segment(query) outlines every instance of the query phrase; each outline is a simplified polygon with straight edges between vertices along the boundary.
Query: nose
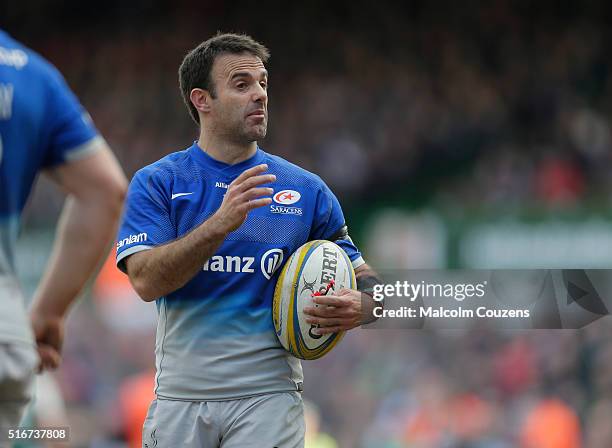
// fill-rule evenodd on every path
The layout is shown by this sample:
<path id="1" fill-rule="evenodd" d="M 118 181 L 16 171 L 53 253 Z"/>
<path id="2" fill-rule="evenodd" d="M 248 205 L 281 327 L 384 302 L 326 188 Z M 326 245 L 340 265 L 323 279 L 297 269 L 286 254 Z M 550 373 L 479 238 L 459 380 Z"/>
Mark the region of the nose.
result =
<path id="1" fill-rule="evenodd" d="M 253 101 L 261 104 L 264 105 L 267 103 L 267 90 L 262 87 L 258 82 L 256 86 L 253 96 Z"/>

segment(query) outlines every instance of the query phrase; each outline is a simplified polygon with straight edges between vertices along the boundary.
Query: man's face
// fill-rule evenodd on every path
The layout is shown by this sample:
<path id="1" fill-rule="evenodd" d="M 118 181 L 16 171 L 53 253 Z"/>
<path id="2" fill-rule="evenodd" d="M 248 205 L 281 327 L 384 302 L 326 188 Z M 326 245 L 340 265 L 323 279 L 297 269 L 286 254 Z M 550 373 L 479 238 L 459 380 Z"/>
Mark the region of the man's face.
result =
<path id="1" fill-rule="evenodd" d="M 216 96 L 211 102 L 211 112 L 209 117 L 215 133 L 223 134 L 225 138 L 243 143 L 250 143 L 264 138 L 266 134 L 268 114 L 267 107 L 268 100 L 267 93 L 267 72 L 261 60 L 257 57 L 247 53 L 237 54 L 224 54 L 217 57 L 214 62 L 211 75 L 215 90 Z"/>

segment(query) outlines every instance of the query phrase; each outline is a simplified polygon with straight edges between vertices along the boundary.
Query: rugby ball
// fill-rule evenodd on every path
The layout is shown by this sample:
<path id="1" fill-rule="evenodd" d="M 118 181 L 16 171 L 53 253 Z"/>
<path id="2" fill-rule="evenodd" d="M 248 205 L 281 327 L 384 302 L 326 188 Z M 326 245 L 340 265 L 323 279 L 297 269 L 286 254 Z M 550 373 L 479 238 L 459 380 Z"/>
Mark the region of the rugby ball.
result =
<path id="1" fill-rule="evenodd" d="M 313 302 L 313 295 L 330 295 L 344 288 L 356 289 L 355 273 L 350 260 L 344 250 L 333 242 L 322 240 L 315 240 L 305 244 L 292 254 L 281 271 L 275 289 L 273 301 L 273 321 L 276 333 L 283 347 L 297 358 L 308 360 L 318 359 L 333 349 L 343 336 L 343 332 L 321 335 L 312 332 L 317 326 L 306 323 L 307 315 L 303 313 L 304 306 L 320 306 Z"/>

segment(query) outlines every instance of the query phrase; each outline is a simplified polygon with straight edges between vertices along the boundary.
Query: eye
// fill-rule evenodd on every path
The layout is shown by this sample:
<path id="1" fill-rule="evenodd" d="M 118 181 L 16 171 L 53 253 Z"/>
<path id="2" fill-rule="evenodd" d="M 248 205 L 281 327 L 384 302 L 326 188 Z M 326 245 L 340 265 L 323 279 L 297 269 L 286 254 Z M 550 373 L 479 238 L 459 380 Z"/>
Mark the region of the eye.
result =
<path id="1" fill-rule="evenodd" d="M 263 89 L 267 89 L 268 85 L 266 81 L 262 81 L 261 83 L 260 81 L 260 85 L 261 85 Z"/>
<path id="2" fill-rule="evenodd" d="M 248 85 L 244 82 L 240 82 L 236 84 L 236 87 L 240 90 L 244 90 L 247 86 Z"/>

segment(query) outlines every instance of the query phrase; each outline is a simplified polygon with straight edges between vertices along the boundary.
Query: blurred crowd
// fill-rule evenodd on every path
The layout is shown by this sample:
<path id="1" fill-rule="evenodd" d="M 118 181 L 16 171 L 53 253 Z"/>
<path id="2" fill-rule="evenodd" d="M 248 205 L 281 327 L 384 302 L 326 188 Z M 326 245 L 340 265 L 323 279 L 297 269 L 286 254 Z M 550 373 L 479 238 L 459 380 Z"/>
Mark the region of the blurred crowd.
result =
<path id="1" fill-rule="evenodd" d="M 610 127 L 612 88 L 607 44 L 612 36 L 607 21 L 612 13 L 608 2 L 516 2 L 500 0 L 467 6 L 454 2 L 410 2 L 377 8 L 358 3 L 332 6 L 314 2 L 284 11 L 274 8 L 247 8 L 247 2 L 217 5 L 182 0 L 170 6 L 164 1 L 156 8 L 143 5 L 128 7 L 112 0 L 98 21 L 66 7 L 56 26 L 33 30 L 14 28 L 15 33 L 59 66 L 117 153 L 128 174 L 174 150 L 189 146 L 197 133 L 179 96 L 176 70 L 186 52 L 218 29 L 248 31 L 270 47 L 270 133 L 261 146 L 320 174 L 346 202 L 365 194 L 372 199 L 386 196 L 390 186 L 399 202 L 437 201 L 468 206 L 488 204 L 510 206 L 532 203 L 570 206 L 589 199 L 606 200 L 611 190 L 612 134 Z"/>
<path id="2" fill-rule="evenodd" d="M 433 205 L 466 213 L 475 206 L 493 206 L 502 212 L 520 207 L 563 208 L 594 202 L 605 209 L 612 194 L 612 63 L 608 55 L 612 6 L 606 2 L 515 2 L 508 0 L 476 3 L 452 2 L 407 2 L 374 7 L 365 2 L 338 3 L 306 2 L 298 8 L 258 7 L 251 2 L 129 2 L 110 1 L 93 16 L 87 7 L 70 1 L 61 6 L 33 0 L 0 15 L 0 25 L 47 57 L 60 68 L 129 174 L 172 151 L 189 146 L 198 134 L 180 98 L 176 72 L 185 52 L 218 30 L 246 31 L 270 47 L 270 133 L 261 146 L 323 176 L 344 202 L 347 213 L 359 200 L 390 200 L 394 206 Z M 352 332 L 333 353 L 319 361 L 305 363 L 306 392 L 325 438 L 313 437 L 308 448 L 365 447 L 560 448 L 604 448 L 612 446 L 612 331 L 606 318 L 581 331 L 555 331 L 496 334 L 490 332 L 442 333 L 360 330 Z M 142 405 L 150 398 L 155 318 L 154 305 L 141 303 L 123 280 L 110 274 L 100 279 L 91 299 L 80 305 L 70 318 L 65 363 L 56 376 L 76 442 L 99 447 L 118 447 L 137 436 Z M 33 201 L 29 216 L 39 222 L 50 222 L 59 199 L 42 190 Z"/>
<path id="3" fill-rule="evenodd" d="M 334 434 L 340 447 L 396 448 L 405 447 L 432 448 L 508 448 L 512 447 L 535 448 L 602 448 L 612 446 L 612 429 L 609 423 L 612 407 L 612 351 L 610 322 L 606 318 L 579 332 L 564 330 L 497 333 L 486 331 L 424 333 L 419 331 L 365 330 L 349 335 L 338 350 L 328 357 L 305 365 L 306 395 L 318 402 L 325 416 L 324 429 Z"/>

